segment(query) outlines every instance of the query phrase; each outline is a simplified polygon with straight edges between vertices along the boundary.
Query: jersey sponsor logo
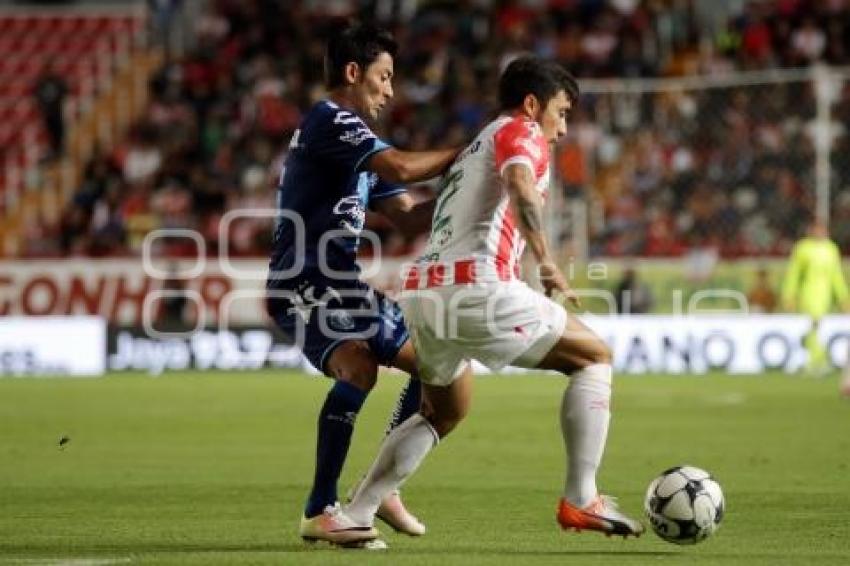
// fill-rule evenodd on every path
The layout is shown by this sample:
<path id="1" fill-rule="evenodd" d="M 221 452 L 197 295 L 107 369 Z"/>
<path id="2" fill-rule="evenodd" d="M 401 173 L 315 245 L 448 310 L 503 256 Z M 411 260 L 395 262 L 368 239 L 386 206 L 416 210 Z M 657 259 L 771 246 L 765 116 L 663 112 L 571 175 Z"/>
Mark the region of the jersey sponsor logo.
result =
<path id="1" fill-rule="evenodd" d="M 364 141 L 375 137 L 371 130 L 365 127 L 361 127 L 354 130 L 350 130 L 345 132 L 338 138 L 341 142 L 348 143 L 354 146 L 358 146 Z"/>
<path id="2" fill-rule="evenodd" d="M 362 124 L 362 120 L 357 116 L 350 112 L 344 111 L 339 111 L 334 117 L 333 124 Z"/>
<path id="3" fill-rule="evenodd" d="M 365 222 L 365 211 L 358 195 L 350 195 L 339 200 L 333 209 L 333 213 L 344 217 L 339 220 L 340 226 L 356 235 L 361 232 Z"/>
<path id="4" fill-rule="evenodd" d="M 439 192 L 438 202 L 436 206 L 432 221 L 432 226 L 430 242 L 440 248 L 445 247 L 451 240 L 453 236 L 453 231 L 451 223 L 452 217 L 448 204 L 461 187 L 460 182 L 464 175 L 464 169 L 454 169 L 444 176 Z"/>
<path id="5" fill-rule="evenodd" d="M 475 140 L 472 144 L 465 149 L 456 159 L 455 163 L 459 163 L 471 155 L 475 154 L 480 150 L 482 146 L 482 142 L 479 140 Z"/>
<path id="6" fill-rule="evenodd" d="M 453 230 L 450 225 L 441 229 L 436 233 L 434 238 L 434 242 L 437 247 L 442 248 L 446 246 L 451 242 L 453 234 Z"/>
<path id="7" fill-rule="evenodd" d="M 328 311 L 327 316 L 327 321 L 330 328 L 338 332 L 344 332 L 353 330 L 355 327 L 355 323 L 351 314 L 345 310 L 338 309 L 334 310 Z"/>

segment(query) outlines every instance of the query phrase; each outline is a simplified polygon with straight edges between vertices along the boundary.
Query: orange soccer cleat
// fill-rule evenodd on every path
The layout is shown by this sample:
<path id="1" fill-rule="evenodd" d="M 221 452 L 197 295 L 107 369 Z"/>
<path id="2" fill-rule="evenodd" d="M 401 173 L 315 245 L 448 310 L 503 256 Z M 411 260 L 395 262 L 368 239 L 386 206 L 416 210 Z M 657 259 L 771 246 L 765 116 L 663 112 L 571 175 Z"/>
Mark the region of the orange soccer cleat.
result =
<path id="1" fill-rule="evenodd" d="M 563 530 L 573 529 L 577 531 L 590 530 L 602 532 L 607 535 L 640 536 L 645 529 L 642 523 L 627 516 L 620 512 L 614 499 L 608 496 L 599 495 L 591 504 L 582 509 L 573 505 L 564 498 L 560 499 L 556 517 Z"/>

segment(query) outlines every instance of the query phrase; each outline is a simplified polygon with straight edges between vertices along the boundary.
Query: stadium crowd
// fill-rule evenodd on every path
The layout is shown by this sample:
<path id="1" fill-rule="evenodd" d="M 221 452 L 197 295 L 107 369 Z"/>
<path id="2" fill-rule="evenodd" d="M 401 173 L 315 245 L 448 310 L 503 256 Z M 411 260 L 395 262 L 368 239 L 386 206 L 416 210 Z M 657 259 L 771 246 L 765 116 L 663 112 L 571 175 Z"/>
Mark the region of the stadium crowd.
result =
<path id="1" fill-rule="evenodd" d="M 170 56 L 150 85 L 152 97 L 148 110 L 121 144 L 100 150 L 87 167 L 85 179 L 50 238 L 33 245 L 24 254 L 116 255 L 138 252 L 145 233 L 154 228 L 193 228 L 201 232 L 214 252 L 224 211 L 240 208 L 272 208 L 274 173 L 303 112 L 322 95 L 323 40 L 340 17 L 375 18 L 394 31 L 401 47 L 396 64 L 395 99 L 380 128 L 385 137 L 402 148 L 415 149 L 463 144 L 493 115 L 497 70 L 518 52 L 532 52 L 561 61 L 580 79 L 663 77 L 850 62 L 850 2 L 790 0 L 718 3 L 700 0 L 510 0 L 420 1 L 412 0 L 252 1 L 218 0 L 195 23 L 196 45 L 183 56 Z M 558 188 L 567 197 L 591 202 L 591 255 L 679 255 L 695 247 L 712 247 L 725 257 L 785 253 L 801 232 L 814 206 L 814 88 L 809 81 L 730 88 L 666 90 L 655 94 L 587 93 L 572 119 L 570 133 L 554 154 Z M 850 166 L 844 124 L 850 123 L 850 89 L 842 88 L 833 106 L 833 236 L 845 252 L 850 248 Z M 244 219 L 231 225 L 230 250 L 234 254 L 263 255 L 268 248 L 270 233 L 268 219 Z M 386 253 L 408 252 L 411 246 L 378 218 L 370 217 L 370 226 L 384 236 Z M 195 253 L 176 241 L 166 252 Z"/>

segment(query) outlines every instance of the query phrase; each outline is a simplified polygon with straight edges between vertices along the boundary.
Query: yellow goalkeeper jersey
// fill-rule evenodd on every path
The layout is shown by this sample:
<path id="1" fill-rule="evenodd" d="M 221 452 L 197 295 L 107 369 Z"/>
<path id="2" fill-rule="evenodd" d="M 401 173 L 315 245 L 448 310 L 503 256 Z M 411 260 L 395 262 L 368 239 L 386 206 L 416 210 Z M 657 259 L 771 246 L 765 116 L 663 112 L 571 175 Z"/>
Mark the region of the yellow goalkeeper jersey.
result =
<path id="1" fill-rule="evenodd" d="M 841 256 L 838 246 L 828 238 L 806 237 L 797 242 L 792 251 L 782 290 L 782 300 L 785 305 L 792 305 L 797 311 L 819 318 L 830 312 L 834 299 L 841 305 L 846 304 L 848 299 L 848 288 L 842 272 Z"/>

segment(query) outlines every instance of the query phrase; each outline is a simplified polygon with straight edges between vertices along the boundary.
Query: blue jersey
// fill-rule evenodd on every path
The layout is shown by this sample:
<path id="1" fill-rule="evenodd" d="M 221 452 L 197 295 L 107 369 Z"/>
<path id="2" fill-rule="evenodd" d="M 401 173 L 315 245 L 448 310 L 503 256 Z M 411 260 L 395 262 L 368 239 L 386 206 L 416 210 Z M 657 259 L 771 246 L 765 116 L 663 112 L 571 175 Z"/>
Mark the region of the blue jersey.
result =
<path id="1" fill-rule="evenodd" d="M 324 99 L 312 107 L 293 136 L 283 169 L 277 195 L 278 209 L 288 215 L 294 213 L 303 220 L 304 237 L 302 250 L 296 235 L 296 224 L 288 216 L 281 216 L 276 226 L 270 264 L 269 287 L 286 287 L 301 274 L 282 280 L 273 273 L 292 268 L 304 253 L 303 273 L 318 271 L 320 248 L 324 248 L 325 265 L 336 271 L 357 275 L 359 271 L 355 258 L 361 232 L 364 225 L 366 208 L 378 200 L 402 193 L 404 189 L 400 186 L 384 182 L 374 173 L 361 170 L 369 157 L 390 147 L 378 138 L 359 116 Z"/>
<path id="2" fill-rule="evenodd" d="M 366 208 L 378 200 L 400 194 L 405 189 L 381 181 L 376 174 L 360 170 L 371 155 L 388 148 L 357 115 L 328 101 L 321 101 L 312 108 L 293 137 L 283 170 L 277 196 L 280 215 L 276 226 L 268 282 L 267 310 L 281 330 L 297 344 L 316 368 L 327 373 L 326 363 L 334 349 L 347 340 L 366 341 L 380 364 L 390 365 L 409 336 L 397 304 L 357 279 L 359 272 L 355 259 L 360 236 L 364 226 Z M 304 230 L 299 238 L 296 230 Z"/>

